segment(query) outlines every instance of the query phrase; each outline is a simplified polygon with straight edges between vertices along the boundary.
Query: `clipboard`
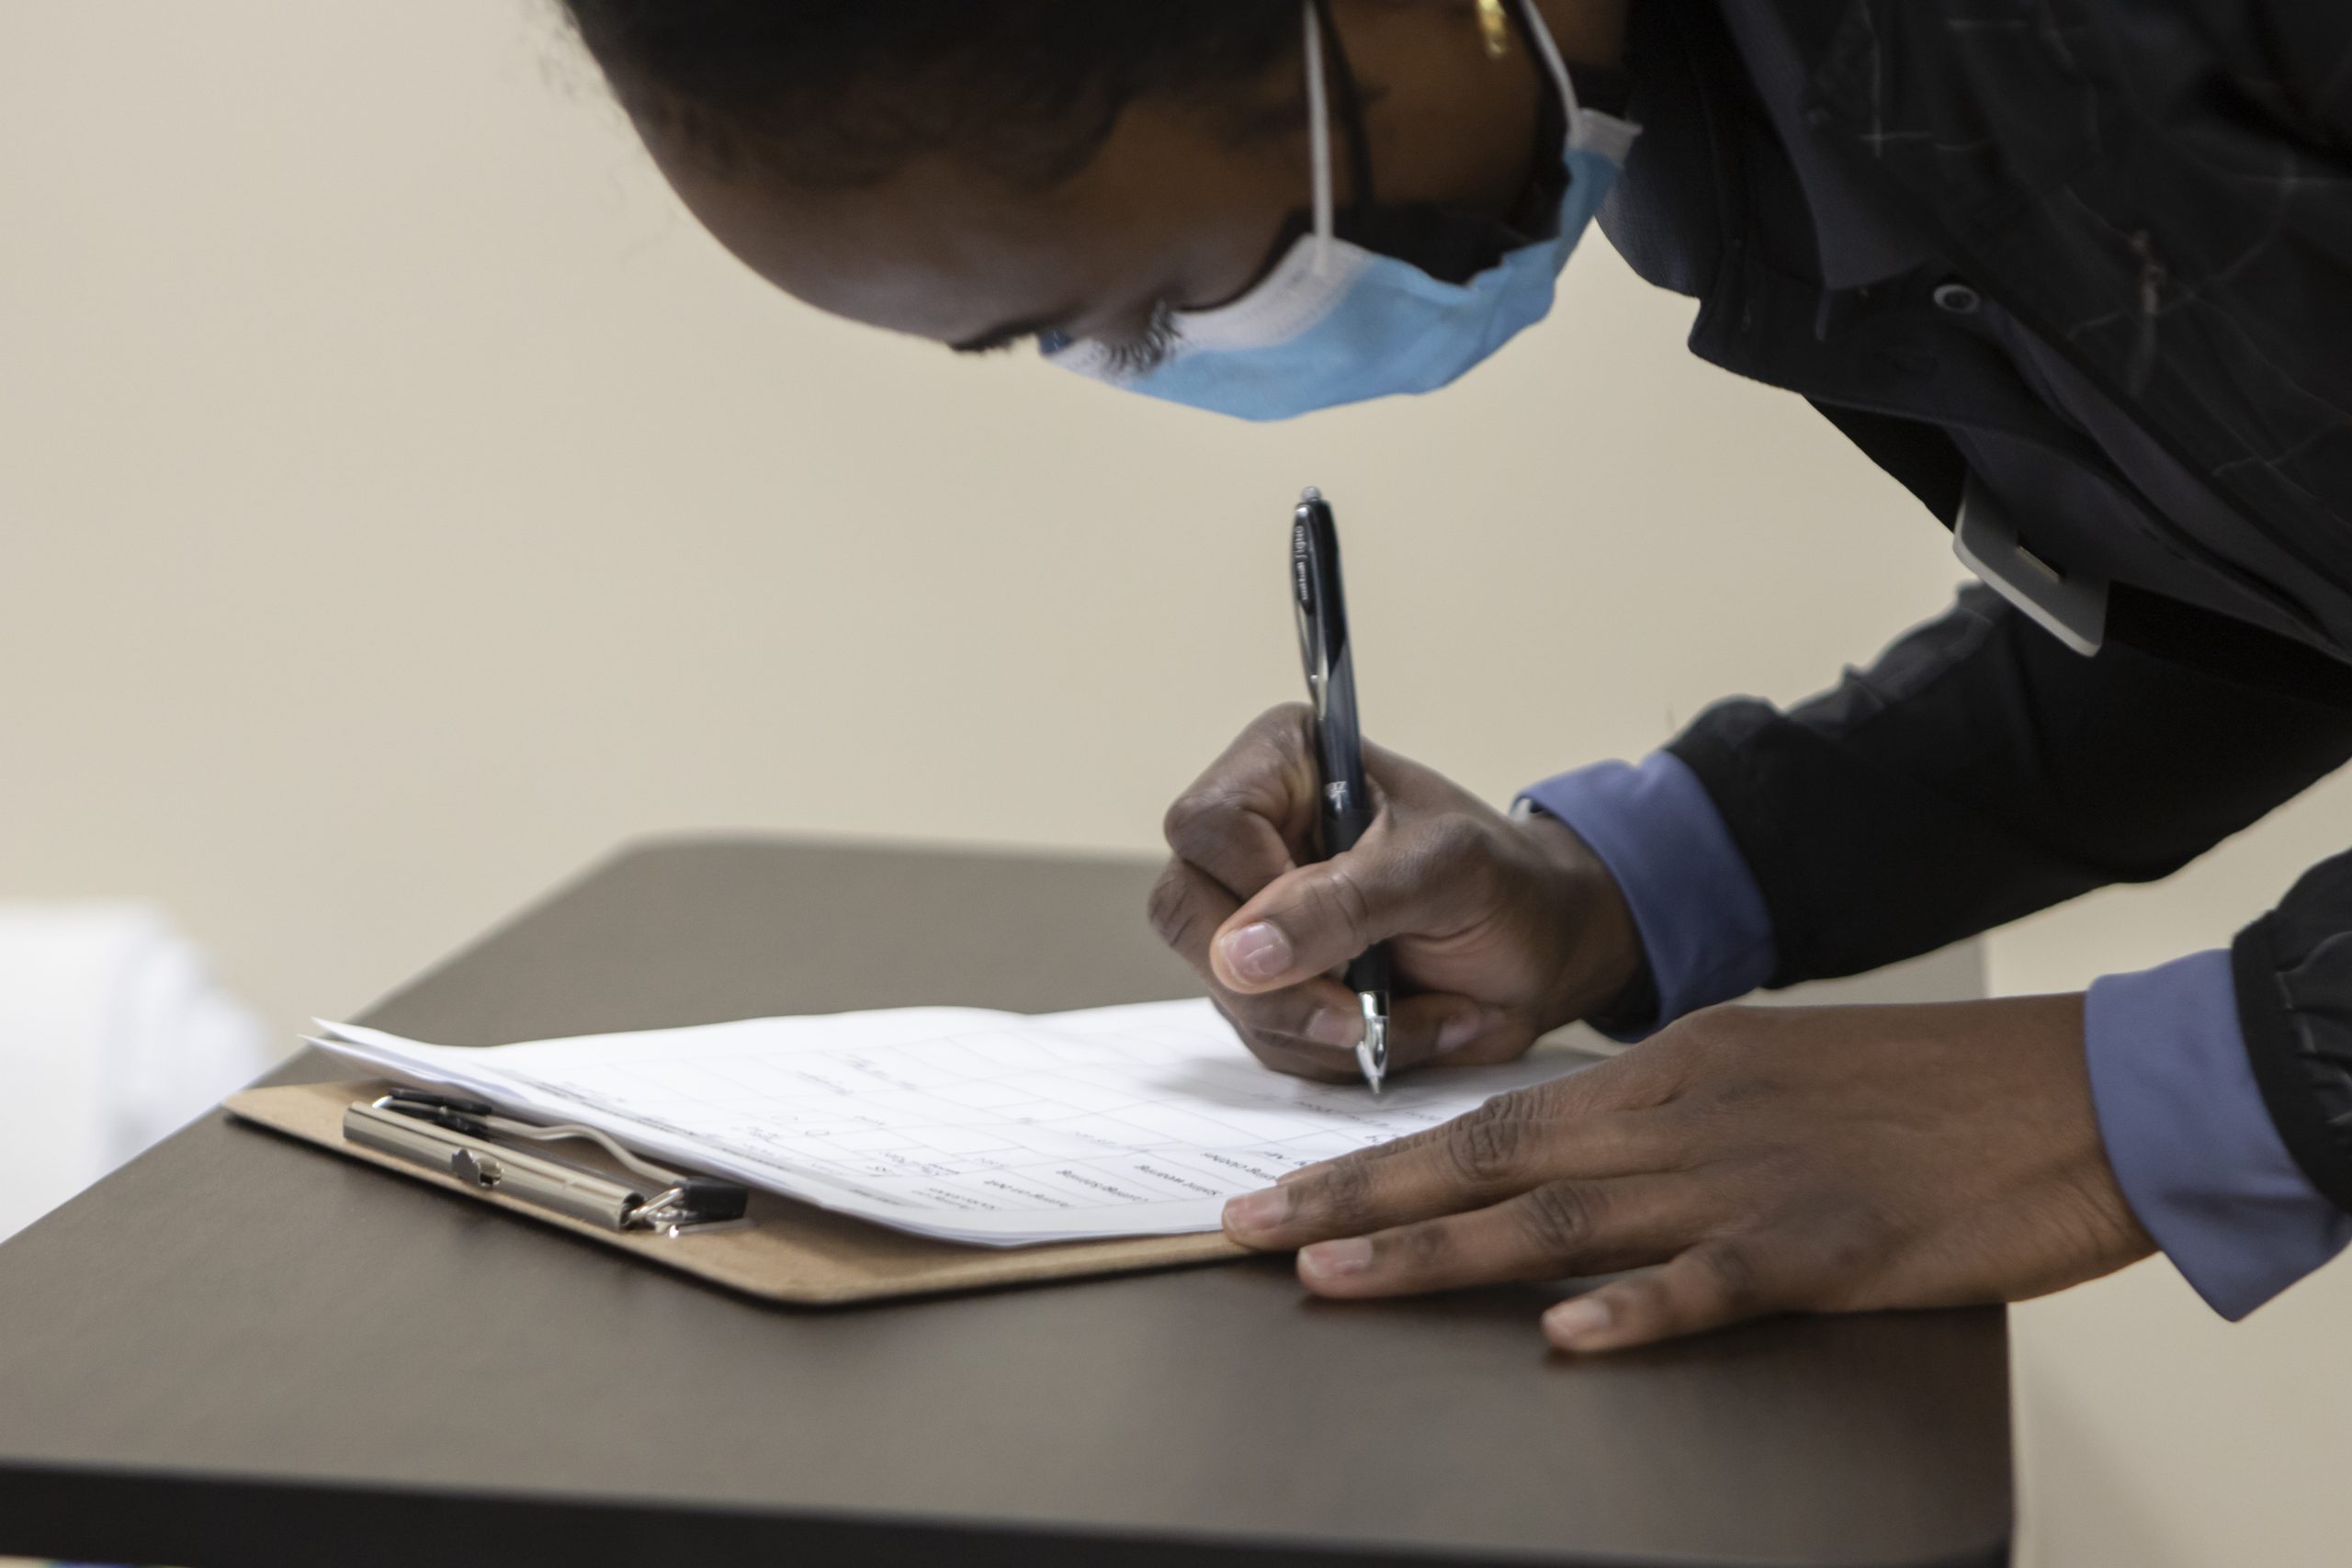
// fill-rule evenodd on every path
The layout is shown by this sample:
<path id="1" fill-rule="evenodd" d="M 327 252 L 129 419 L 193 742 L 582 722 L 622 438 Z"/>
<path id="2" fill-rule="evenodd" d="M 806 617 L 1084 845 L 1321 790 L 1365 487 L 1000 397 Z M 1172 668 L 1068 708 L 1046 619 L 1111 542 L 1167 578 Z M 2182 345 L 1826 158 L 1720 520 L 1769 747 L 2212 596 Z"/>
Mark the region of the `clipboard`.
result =
<path id="1" fill-rule="evenodd" d="M 1217 1233 L 1116 1238 L 1002 1248 L 955 1244 L 891 1230 L 772 1193 L 752 1190 L 741 1220 L 707 1225 L 621 1229 L 502 1191 L 345 1137 L 346 1112 L 391 1094 L 396 1087 L 384 1081 L 300 1084 L 249 1089 L 229 1099 L 225 1107 L 237 1120 L 614 1247 L 647 1263 L 684 1273 L 766 1302 L 799 1306 L 841 1306 L 955 1292 L 1002 1288 L 1228 1260 L 1254 1255 Z M 632 1179 L 620 1162 L 600 1147 L 566 1148 L 562 1160 L 616 1183 Z"/>

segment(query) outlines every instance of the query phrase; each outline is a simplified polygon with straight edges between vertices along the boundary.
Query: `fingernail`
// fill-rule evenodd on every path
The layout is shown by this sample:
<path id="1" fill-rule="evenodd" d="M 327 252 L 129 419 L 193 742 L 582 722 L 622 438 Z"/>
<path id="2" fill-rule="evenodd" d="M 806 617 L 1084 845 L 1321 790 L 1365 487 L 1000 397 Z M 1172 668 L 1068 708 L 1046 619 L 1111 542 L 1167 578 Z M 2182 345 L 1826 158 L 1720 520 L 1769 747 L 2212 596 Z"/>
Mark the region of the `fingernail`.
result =
<path id="1" fill-rule="evenodd" d="M 1262 1233 L 1272 1230 L 1286 1218 L 1290 1208 L 1290 1194 L 1277 1188 L 1249 1193 L 1228 1201 L 1221 1214 L 1225 1229 L 1237 1233 Z"/>
<path id="2" fill-rule="evenodd" d="M 1310 1017 L 1306 1027 L 1306 1037 L 1317 1043 L 1338 1047 L 1353 1046 L 1361 1032 L 1359 1016 L 1334 1009 L 1323 1008 L 1316 1010 Z"/>
<path id="3" fill-rule="evenodd" d="M 1555 1341 L 1572 1346 L 1575 1341 L 1604 1331 L 1611 1325 L 1613 1314 L 1607 1302 L 1587 1294 L 1566 1301 L 1555 1306 L 1544 1314 L 1544 1325 L 1550 1337 Z"/>
<path id="4" fill-rule="evenodd" d="M 1471 1043 L 1482 1031 L 1484 1020 L 1480 1013 L 1473 1011 L 1455 1014 L 1442 1025 L 1436 1043 L 1436 1049 L 1439 1054 L 1448 1054 L 1458 1050 Z"/>
<path id="5" fill-rule="evenodd" d="M 1368 1238 L 1355 1237 L 1318 1243 L 1303 1249 L 1298 1256 L 1301 1270 L 1316 1278 L 1329 1279 L 1353 1275 L 1363 1271 L 1371 1263 L 1374 1247 Z"/>
<path id="6" fill-rule="evenodd" d="M 1221 945 L 1227 967 L 1238 976 L 1250 980 L 1271 979 L 1281 976 L 1290 967 L 1292 948 L 1286 936 L 1272 923 L 1259 920 L 1226 935 Z"/>

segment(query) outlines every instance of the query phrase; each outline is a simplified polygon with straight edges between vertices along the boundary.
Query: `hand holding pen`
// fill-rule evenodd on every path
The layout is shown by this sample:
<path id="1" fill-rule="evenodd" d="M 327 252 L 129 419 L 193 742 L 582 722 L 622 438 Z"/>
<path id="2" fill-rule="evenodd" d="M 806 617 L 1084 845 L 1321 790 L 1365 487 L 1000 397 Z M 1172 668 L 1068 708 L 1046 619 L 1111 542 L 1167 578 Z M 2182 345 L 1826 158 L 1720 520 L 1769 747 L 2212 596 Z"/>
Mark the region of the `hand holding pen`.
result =
<path id="1" fill-rule="evenodd" d="M 1363 799 L 1372 809 L 1351 846 L 1324 856 L 1325 766 L 1312 709 L 1290 703 L 1261 716 L 1170 808 L 1164 824 L 1173 856 L 1151 894 L 1150 917 L 1162 938 L 1187 961 L 1253 1054 L 1275 1070 L 1334 1082 L 1360 1079 L 1364 1003 L 1340 975 L 1373 946 L 1385 946 L 1392 969 L 1386 1034 L 1389 1075 L 1438 1060 L 1468 1064 L 1510 1060 L 1544 1032 L 1611 1005 L 1640 974 L 1634 924 L 1611 877 L 1581 840 L 1551 818 L 1516 822 L 1432 771 L 1365 742 L 1361 749 Z"/>

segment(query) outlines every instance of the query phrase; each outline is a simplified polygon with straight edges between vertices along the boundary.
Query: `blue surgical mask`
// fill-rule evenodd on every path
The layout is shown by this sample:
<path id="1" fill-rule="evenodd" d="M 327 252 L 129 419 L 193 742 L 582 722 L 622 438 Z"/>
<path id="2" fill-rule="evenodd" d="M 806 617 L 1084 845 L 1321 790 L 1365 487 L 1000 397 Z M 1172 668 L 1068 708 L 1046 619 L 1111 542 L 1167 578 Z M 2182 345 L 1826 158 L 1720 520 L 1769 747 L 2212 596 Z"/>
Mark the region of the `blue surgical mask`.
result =
<path id="1" fill-rule="evenodd" d="M 1272 420 L 1391 394 L 1425 392 L 1446 386 L 1550 311 L 1558 275 L 1613 185 L 1636 128 L 1580 106 L 1565 64 L 1532 5 L 1520 13 L 1566 109 L 1565 187 L 1549 237 L 1515 246 L 1463 282 L 1442 280 L 1408 260 L 1366 249 L 1334 233 L 1332 171 L 1321 29 L 1312 0 L 1306 7 L 1307 81 L 1313 181 L 1313 225 L 1245 295 L 1212 310 L 1166 312 L 1155 325 L 1167 345 L 1159 362 L 1140 371 L 1125 367 L 1116 351 L 1092 341 L 1049 344 L 1048 362 L 1148 396 L 1254 420 Z"/>

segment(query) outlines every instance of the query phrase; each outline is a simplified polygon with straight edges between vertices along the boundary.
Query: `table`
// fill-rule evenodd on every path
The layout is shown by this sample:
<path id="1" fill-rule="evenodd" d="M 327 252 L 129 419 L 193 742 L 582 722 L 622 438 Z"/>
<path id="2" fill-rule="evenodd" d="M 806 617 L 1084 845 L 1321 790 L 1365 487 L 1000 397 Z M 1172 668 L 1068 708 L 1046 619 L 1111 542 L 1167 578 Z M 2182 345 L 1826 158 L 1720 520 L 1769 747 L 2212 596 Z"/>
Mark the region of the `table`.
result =
<path id="1" fill-rule="evenodd" d="M 1306 1299 L 1279 1259 L 829 1313 L 770 1308 L 215 1116 L 195 1124 L 0 1248 L 0 1551 L 217 1568 L 903 1562 L 1057 1565 L 1532 1563 L 1969 1565 L 2006 1562 L 2012 1523 L 2006 1327 L 1997 1309 L 1773 1322 L 1584 1363 L 1546 1353 L 1534 1319 L 1560 1286 L 1508 1288 L 1384 1303 Z M 935 1002 L 1044 1010 L 1188 994 L 1191 978 L 1145 929 L 1146 863 L 765 840 L 696 840 L 635 846 L 379 1005 L 366 1022 L 464 1045 L 774 1013 Z M 303 1057 L 284 1077 L 326 1076 Z"/>

